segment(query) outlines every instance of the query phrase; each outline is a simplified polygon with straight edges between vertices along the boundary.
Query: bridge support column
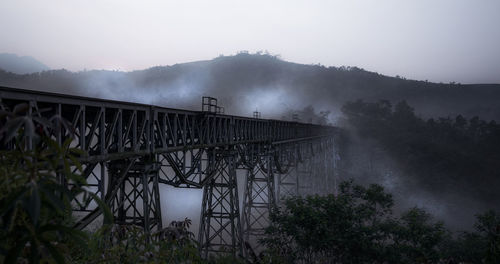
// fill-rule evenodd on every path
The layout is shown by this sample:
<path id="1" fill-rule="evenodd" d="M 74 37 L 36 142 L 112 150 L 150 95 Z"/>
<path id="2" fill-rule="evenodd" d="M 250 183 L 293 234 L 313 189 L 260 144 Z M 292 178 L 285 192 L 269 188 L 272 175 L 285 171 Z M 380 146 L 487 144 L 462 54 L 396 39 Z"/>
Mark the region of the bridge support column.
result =
<path id="1" fill-rule="evenodd" d="M 313 152 L 311 159 L 312 166 L 311 167 L 312 179 L 311 177 L 312 187 L 312 194 L 325 195 L 328 191 L 328 176 L 326 173 L 326 158 L 325 154 L 326 154 L 325 142 L 321 139 L 313 142 L 312 150 Z"/>
<path id="2" fill-rule="evenodd" d="M 291 151 L 285 148 L 279 152 L 286 152 L 280 154 L 280 170 L 277 175 L 277 196 L 276 194 L 278 204 L 282 203 L 286 198 L 299 195 L 298 187 L 299 187 L 297 167 L 297 158 L 296 156 L 298 152 L 297 146 L 294 146 Z"/>
<path id="3" fill-rule="evenodd" d="M 331 139 L 327 139 L 327 147 L 325 153 L 326 171 L 327 177 L 327 181 L 328 193 L 331 194 L 337 195 L 337 176 L 336 167 L 337 153 L 335 143 L 332 137 Z"/>
<path id="4" fill-rule="evenodd" d="M 338 194 L 338 183 L 340 179 L 341 176 L 339 172 L 339 167 L 338 167 L 340 159 L 339 153 L 338 150 L 338 146 L 335 141 L 332 137 L 331 141 L 332 141 L 333 154 L 332 152 L 331 169 L 333 178 L 332 180 L 333 188 L 333 192 L 336 197 Z"/>
<path id="5" fill-rule="evenodd" d="M 115 194 L 111 201 L 110 206 L 115 218 L 115 223 L 119 225 L 136 225 L 142 227 L 148 239 L 153 231 L 162 229 L 162 223 L 158 180 L 159 165 L 151 160 L 146 159 L 134 162 L 131 167 L 127 162 L 120 161 L 111 163 L 109 167 L 109 172 L 111 180 L 109 185 L 118 184 L 118 186 L 110 186 L 111 189 L 116 188 L 120 188 L 113 191 Z M 119 183 L 112 179 L 117 179 L 118 175 L 122 175 L 128 167 L 128 170 L 123 181 Z"/>
<path id="6" fill-rule="evenodd" d="M 311 143 L 305 143 L 301 148 L 299 155 L 299 159 L 297 163 L 296 170 L 298 182 L 298 195 L 306 195 L 314 193 L 313 186 L 313 182 L 312 182 L 314 178 L 312 172 L 313 174 L 313 156 L 311 148 L 309 145 Z"/>
<path id="7" fill-rule="evenodd" d="M 290 166 L 288 170 L 283 173 L 279 173 L 278 176 L 277 194 L 278 200 L 277 202 L 279 203 L 283 202 L 286 198 L 299 195 L 298 194 L 298 179 L 297 168 L 296 164 L 291 166 Z"/>
<path id="8" fill-rule="evenodd" d="M 246 242 L 253 246 L 255 252 L 259 252 L 258 239 L 264 235 L 265 228 L 269 226 L 270 222 L 269 218 L 269 214 L 277 204 L 274 196 L 275 192 L 273 168 L 273 163 L 270 155 L 264 155 L 256 165 L 248 170 L 245 188 L 243 208 L 243 237 Z"/>
<path id="9" fill-rule="evenodd" d="M 202 257 L 207 258 L 210 253 L 219 254 L 231 254 L 235 256 L 243 254 L 243 248 L 241 236 L 240 214 L 239 207 L 238 193 L 235 158 L 233 153 L 223 153 L 221 159 L 219 166 L 215 167 L 215 174 L 203 190 L 202 210 L 200 219 L 199 244 Z"/>

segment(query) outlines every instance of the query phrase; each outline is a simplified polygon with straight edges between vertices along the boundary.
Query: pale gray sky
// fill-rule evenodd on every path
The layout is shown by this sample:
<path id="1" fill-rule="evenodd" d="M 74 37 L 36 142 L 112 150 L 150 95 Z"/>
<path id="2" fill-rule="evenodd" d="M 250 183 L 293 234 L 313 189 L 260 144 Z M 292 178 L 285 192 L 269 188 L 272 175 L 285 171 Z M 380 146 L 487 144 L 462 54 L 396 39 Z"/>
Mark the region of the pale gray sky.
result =
<path id="1" fill-rule="evenodd" d="M 221 1 L 212 0 L 200 1 L 180 0 L 176 1 L 78 0 L 0 0 L 0 53 L 13 53 L 32 56 L 52 68 L 64 68 L 75 71 L 85 69 L 108 69 L 131 70 L 198 60 L 212 59 L 220 54 L 229 55 L 241 50 L 255 51 L 266 50 L 273 54 L 280 54 L 284 60 L 308 64 L 319 63 L 328 66 L 356 66 L 388 75 L 399 75 L 413 79 L 448 82 L 453 81 L 465 83 L 500 83 L 500 0 L 327 0 L 239 1 L 235 0 Z"/>

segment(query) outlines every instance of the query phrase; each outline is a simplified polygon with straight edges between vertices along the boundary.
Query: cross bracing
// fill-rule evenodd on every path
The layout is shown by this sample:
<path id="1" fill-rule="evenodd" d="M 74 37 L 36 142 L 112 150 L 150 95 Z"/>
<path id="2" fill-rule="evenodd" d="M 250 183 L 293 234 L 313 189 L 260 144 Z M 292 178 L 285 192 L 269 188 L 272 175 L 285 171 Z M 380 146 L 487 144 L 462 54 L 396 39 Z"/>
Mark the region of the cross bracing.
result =
<path id="1" fill-rule="evenodd" d="M 226 115 L 218 111 L 191 111 L 141 104 L 0 87 L 0 109 L 13 109 L 16 104 L 27 103 L 31 113 L 50 119 L 59 124 L 55 129 L 43 132 L 60 143 L 71 137 L 70 147 L 78 148 L 86 154 L 79 157 L 83 169 L 82 174 L 87 180 L 88 188 L 105 202 L 112 211 L 116 224 L 141 226 L 147 235 L 160 231 L 162 227 L 159 184 L 166 184 L 181 188 L 204 188 L 200 220 L 199 243 L 202 256 L 220 253 L 238 255 L 247 254 L 248 244 L 258 251 L 258 241 L 269 224 L 269 214 L 288 196 L 334 192 L 337 156 L 335 140 L 340 131 L 335 127 L 284 121 Z M 77 227 L 84 228 L 98 218 L 100 213 L 96 203 L 82 201 L 74 201 L 74 211 L 78 220 Z M 237 171 L 246 171 L 242 201 L 241 211 L 239 201 Z M 61 178 L 61 183 L 71 188 L 71 183 Z"/>

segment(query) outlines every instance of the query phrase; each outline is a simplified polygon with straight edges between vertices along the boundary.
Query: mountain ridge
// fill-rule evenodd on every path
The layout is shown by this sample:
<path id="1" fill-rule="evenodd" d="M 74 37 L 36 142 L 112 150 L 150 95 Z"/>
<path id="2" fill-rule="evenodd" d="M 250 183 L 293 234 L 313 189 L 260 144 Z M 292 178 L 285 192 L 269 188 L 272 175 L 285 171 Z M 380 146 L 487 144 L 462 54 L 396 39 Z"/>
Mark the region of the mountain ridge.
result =
<path id="1" fill-rule="evenodd" d="M 157 66 L 146 69 L 127 72 L 99 70 L 72 72 L 64 70 L 54 70 L 38 73 L 21 75 L 0 71 L 0 85 L 22 88 L 81 95 L 191 109 L 199 109 L 201 96 L 216 96 L 229 113 L 250 115 L 256 108 L 268 117 L 281 117 L 291 111 L 297 111 L 311 105 L 317 110 L 331 111 L 333 117 L 340 117 L 340 108 L 345 102 L 360 99 L 371 101 L 384 99 L 395 102 L 405 100 L 416 108 L 416 112 L 425 117 L 436 116 L 452 116 L 460 114 L 471 117 L 476 115 L 486 119 L 500 120 L 500 107 L 497 103 L 500 98 L 500 84 L 479 84 L 437 83 L 387 76 L 355 67 L 329 67 L 288 62 L 267 54 L 249 54 L 244 53 L 232 56 L 222 56 L 209 60 L 182 63 L 166 66 Z"/>
<path id="2" fill-rule="evenodd" d="M 41 62 L 30 56 L 19 56 L 15 54 L 11 53 L 0 53 L 0 69 L 3 69 L 4 71 L 11 72 L 17 74 L 26 74 L 44 71 L 50 70 L 50 68 L 46 65 Z"/>

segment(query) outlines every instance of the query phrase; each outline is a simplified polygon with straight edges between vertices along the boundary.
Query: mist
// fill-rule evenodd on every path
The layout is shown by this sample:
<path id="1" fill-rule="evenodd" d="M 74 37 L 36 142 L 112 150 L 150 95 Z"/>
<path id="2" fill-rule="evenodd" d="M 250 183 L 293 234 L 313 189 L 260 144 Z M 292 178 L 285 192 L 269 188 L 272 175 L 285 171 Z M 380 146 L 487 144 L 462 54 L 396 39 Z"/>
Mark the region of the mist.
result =
<path id="1" fill-rule="evenodd" d="M 285 235 L 276 232 L 277 252 L 268 243 L 270 257 L 284 252 L 284 259 L 299 256 L 281 245 L 288 244 L 305 252 L 301 264 L 333 258 L 335 263 L 358 263 L 368 254 L 368 258 L 390 256 L 390 262 L 412 255 L 421 263 L 427 257 L 444 262 L 443 254 L 471 254 L 475 250 L 485 254 L 498 246 L 500 199 L 500 0 L 424 0 L 412 1 L 390 0 L 324 0 L 228 1 L 174 0 L 117 1 L 6 0 L 0 3 L 0 91 L 13 88 L 195 111 L 202 111 L 202 96 L 214 97 L 225 115 L 288 121 L 335 127 L 335 150 L 329 158 L 321 145 L 321 154 L 335 169 L 312 161 L 311 167 L 331 174 L 330 178 L 300 179 L 299 195 L 320 194 L 334 182 L 336 186 L 328 191 L 336 196 L 315 197 L 329 201 L 324 208 L 320 206 L 299 217 L 300 222 L 308 222 L 311 232 L 303 232 L 315 241 L 303 247 L 291 239 L 300 227 Z M 79 121 L 78 136 L 70 145 L 93 152 L 92 145 L 109 147 L 110 157 L 103 148 L 100 157 L 121 159 L 138 158 L 136 139 L 145 145 L 151 143 L 151 128 L 136 138 L 137 120 L 148 122 L 149 111 L 129 114 L 129 110 L 100 111 L 93 123 L 88 122 L 96 107 L 81 108 L 74 118 Z M 198 237 L 203 195 L 203 188 L 179 188 L 159 183 L 162 228 L 175 221 L 192 220 L 190 232 Z M 354 197 L 361 203 L 367 202 L 374 213 L 368 221 L 363 207 L 360 214 L 342 214 L 343 207 L 352 213 L 357 207 L 343 204 L 338 184 L 345 181 L 366 186 L 380 184 L 389 195 L 375 187 L 374 191 L 385 197 Z M 99 160 L 99 164 L 84 167 L 102 178 L 88 176 L 87 190 L 100 194 L 115 182 L 109 179 L 113 162 Z M 16 242 L 19 224 L 5 232 L 5 248 L 12 246 L 26 256 L 28 248 L 42 251 L 54 244 L 68 252 L 61 236 L 37 249 L 32 242 Z M 350 231 L 343 222 L 322 230 L 322 224 L 356 217 L 373 223 L 369 228 L 373 234 L 365 235 L 365 226 Z M 438 219 L 433 227 L 440 244 L 424 243 L 412 239 L 433 240 L 410 231 L 412 220 L 429 228 Z M 220 154 L 198 152 L 199 156 L 183 155 L 182 162 L 189 163 L 201 155 L 201 161 L 188 174 L 207 165 L 206 173 L 213 171 L 210 160 Z M 246 169 L 236 169 L 237 189 L 241 216 L 247 173 Z M 0 97 L 2 124 L 14 119 L 7 113 L 19 100 L 8 98 L 5 110 Z M 58 141 L 72 130 L 56 118 Z M 101 215 L 85 229 L 93 232 L 103 225 L 105 216 Z M 178 172 L 171 159 L 152 161 L 171 165 L 166 175 Z M 142 184 L 147 184 L 151 171 L 148 157 Z M 40 203 L 38 197 L 22 205 L 36 210 Z M 55 114 L 79 108 L 60 104 Z M 27 140 L 35 138 L 24 128 L 16 132 Z M 134 199 L 145 199 L 137 208 L 147 205 L 148 195 L 134 195 Z M 249 264 L 252 251 L 240 250 Z M 329 220 L 309 221 L 316 213 Z M 176 131 L 168 134 L 167 141 L 175 143 Z M 47 131 L 40 122 L 35 129 L 43 134 Z M 189 144 L 203 144 L 204 140 L 191 138 Z M 10 134 L 13 128 L 5 125 L 0 132 Z M 10 209 L 16 218 L 20 216 L 17 205 Z M 119 155 L 126 144 L 133 152 Z M 125 174 L 124 165 L 116 163 L 121 176 Z M 356 261 L 340 260 L 351 253 Z M 73 211 L 74 219 L 81 217 L 86 213 Z M 136 224 L 148 226 L 147 216 L 142 223 L 134 218 Z M 406 222 L 405 215 L 414 211 L 413 218 Z M 149 230 L 145 228 L 146 242 L 150 243 Z M 490 217 L 486 224 L 478 214 Z M 358 238 L 371 237 L 366 244 Z M 96 200 L 87 207 L 99 207 Z M 449 262 L 470 262 L 449 258 Z M 46 102 L 37 105 L 43 112 Z M 329 234 L 319 244 L 321 234 Z M 148 251 L 145 259 L 156 255 Z M 479 223 L 490 226 L 480 230 Z M 36 226 L 39 217 L 31 217 Z M 144 150 L 155 158 L 146 145 Z M 482 256 L 477 262 L 489 261 Z M 125 117 L 130 120 L 125 130 Z M 158 198 L 155 184 L 154 201 Z M 227 219 L 234 219 L 232 210 Z M 379 216 L 377 211 L 388 209 Z"/>
<path id="2" fill-rule="evenodd" d="M 211 60 L 155 67 L 131 72 L 96 70 L 73 72 L 62 70 L 54 70 L 22 75 L 0 71 L 0 85 L 12 87 L 86 96 L 192 110 L 201 110 L 201 96 L 217 97 L 219 106 L 224 106 L 226 114 L 252 117 L 254 111 L 260 112 L 262 118 L 335 125 L 344 128 L 350 136 L 350 144 L 340 156 L 351 165 L 345 165 L 339 177 L 343 180 L 353 179 L 365 184 L 379 183 L 395 196 L 396 210 L 403 211 L 413 206 L 423 207 L 454 229 L 471 229 L 475 214 L 483 211 L 496 202 L 486 203 L 452 189 L 440 194 L 434 192 L 400 170 L 398 163 L 376 143 L 358 136 L 356 131 L 343 122 L 341 108 L 346 102 L 361 99 L 372 101 L 386 99 L 394 101 L 406 100 L 414 107 L 417 114 L 424 118 L 453 116 L 459 114 L 469 117 L 478 116 L 482 118 L 500 120 L 500 107 L 497 102 L 500 97 L 500 85 L 464 85 L 455 83 L 443 84 L 386 76 L 354 67 L 330 67 L 300 64 L 284 61 L 277 56 L 267 53 L 250 54 L 244 51 L 232 56 L 220 56 Z M 164 186 L 162 190 L 162 211 L 165 224 L 188 217 L 193 220 L 195 234 L 199 219 L 202 191 L 178 189 Z M 241 189 L 244 176 L 240 172 L 239 179 Z"/>
<path id="3" fill-rule="evenodd" d="M 376 183 L 382 185 L 388 192 L 392 194 L 395 201 L 394 212 L 398 214 L 416 206 L 416 207 L 423 208 L 430 213 L 437 219 L 444 222 L 449 229 L 456 231 L 467 230 L 471 230 L 475 221 L 475 215 L 485 212 L 486 210 L 493 209 L 499 210 L 498 201 L 488 201 L 483 198 L 478 198 L 466 192 L 459 186 L 451 186 L 430 188 L 413 176 L 407 174 L 393 157 L 389 155 L 381 144 L 373 140 L 360 137 L 356 130 L 352 128 L 349 131 L 349 143 L 344 151 L 342 156 L 344 163 L 343 173 L 340 173 L 340 180 L 355 180 L 355 182 L 365 185 Z"/>

